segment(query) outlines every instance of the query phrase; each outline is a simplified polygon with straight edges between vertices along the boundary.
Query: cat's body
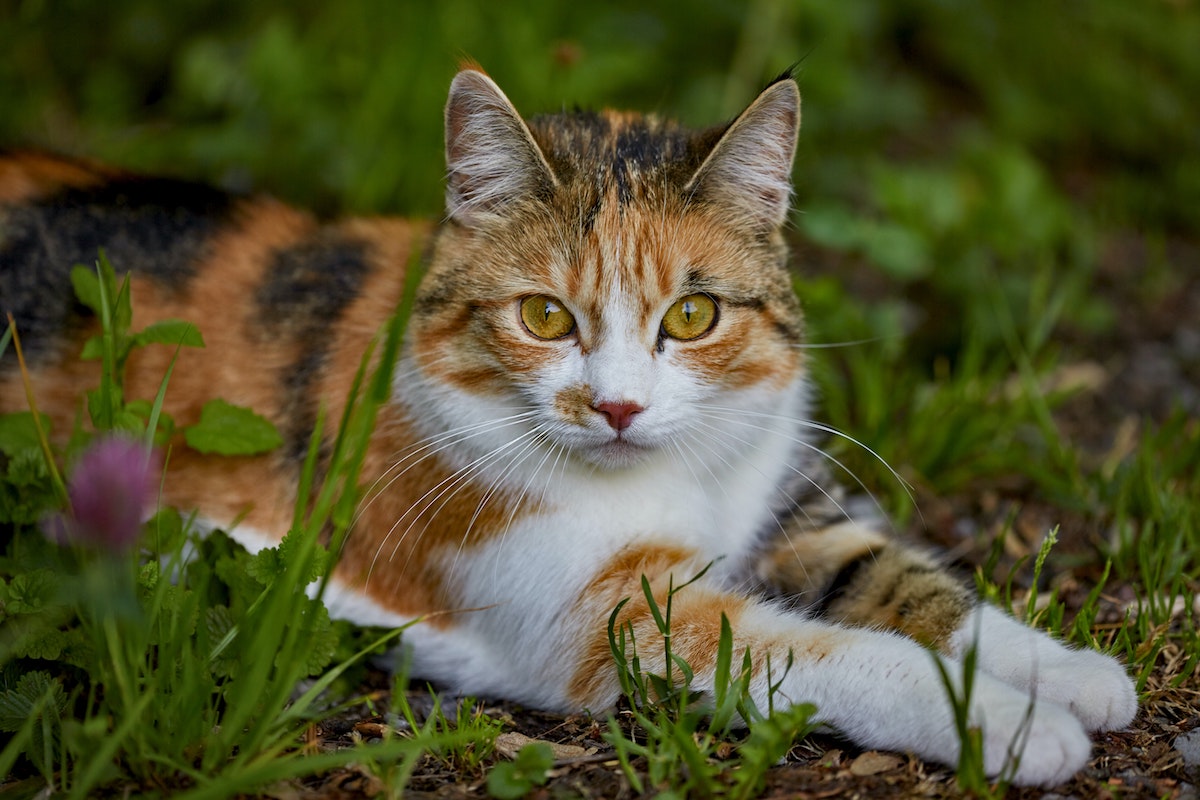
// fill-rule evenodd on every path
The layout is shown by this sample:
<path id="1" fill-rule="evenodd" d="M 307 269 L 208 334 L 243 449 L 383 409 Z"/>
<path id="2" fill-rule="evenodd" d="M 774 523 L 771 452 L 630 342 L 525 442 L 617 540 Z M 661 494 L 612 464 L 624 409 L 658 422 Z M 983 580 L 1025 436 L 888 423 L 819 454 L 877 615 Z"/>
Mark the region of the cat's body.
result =
<path id="1" fill-rule="evenodd" d="M 971 713 L 983 725 L 987 767 L 998 772 L 1013 738 L 1028 724 L 1028 743 L 1015 777 L 1023 783 L 1055 783 L 1084 765 L 1090 747 L 1086 731 L 1124 726 L 1137 710 L 1132 685 L 1117 662 L 1093 652 L 1072 651 L 975 602 L 931 560 L 849 519 L 827 484 L 809 429 L 801 319 L 788 276 L 782 235 L 799 114 L 795 81 L 776 81 L 730 126 L 697 133 L 629 114 L 576 114 L 522 121 L 490 79 L 470 68 L 456 77 L 447 108 L 448 218 L 436 231 L 400 220 L 353 220 L 329 225 L 269 200 L 236 198 L 187 184 L 138 180 L 71 162 L 29 155 L 0 159 L 0 306 L 17 317 L 41 407 L 68 431 L 83 389 L 97 382 L 96 369 L 77 360 L 79 344 L 96 326 L 71 304 L 68 269 L 104 248 L 118 269 L 131 271 L 136 328 L 163 317 L 198 322 L 208 347 L 181 353 L 167 396 L 167 410 L 184 426 L 212 396 L 250 406 L 278 424 L 286 445 L 267 457 L 227 459 L 172 452 L 166 499 L 220 526 L 240 519 L 232 534 L 251 546 L 274 542 L 288 529 L 300 460 L 321 402 L 336 421 L 362 351 L 401 298 L 405 269 L 424 251 L 427 263 L 389 405 L 383 409 L 364 470 L 371 490 L 347 542 L 328 597 L 333 612 L 367 624 L 399 625 L 430 614 L 403 636 L 418 672 L 465 692 L 505 697 L 553 709 L 605 708 L 618 696 L 606 622 L 620 600 L 640 643 L 653 641 L 653 622 L 639 583 L 645 574 L 658 594 L 713 566 L 673 600 L 673 649 L 695 668 L 698 688 L 711 684 L 722 613 L 756 663 L 755 696 L 765 708 L 766 666 L 795 662 L 780 688 L 785 700 L 815 702 L 822 717 L 861 745 L 905 750 L 953 764 L 959 752 L 950 707 L 927 643 L 952 662 L 977 640 L 981 667 Z M 152 347 L 130 360 L 129 395 L 152 397 L 172 353 Z M 24 407 L 17 374 L 8 360 L 0 366 L 0 412 Z M 662 649 L 646 646 L 638 653 L 648 666 Z"/>

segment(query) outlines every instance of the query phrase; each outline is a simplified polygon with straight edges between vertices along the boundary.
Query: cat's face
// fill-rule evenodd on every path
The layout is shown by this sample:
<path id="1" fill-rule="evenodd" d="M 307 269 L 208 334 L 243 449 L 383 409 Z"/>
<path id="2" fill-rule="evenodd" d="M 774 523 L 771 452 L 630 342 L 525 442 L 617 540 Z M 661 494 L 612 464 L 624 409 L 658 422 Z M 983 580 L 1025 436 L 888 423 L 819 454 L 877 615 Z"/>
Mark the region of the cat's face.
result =
<path id="1" fill-rule="evenodd" d="M 766 412 L 801 379 L 800 322 L 779 230 L 787 210 L 788 177 L 798 121 L 797 94 L 790 80 L 773 85 L 728 130 L 695 134 L 643 118 L 612 114 L 538 118 L 527 129 L 491 81 L 478 72 L 464 72 L 456 79 L 447 111 L 450 219 L 439 235 L 431 268 L 420 293 L 410 336 L 424 375 L 455 390 L 467 407 L 522 417 L 514 427 L 594 465 L 620 467 L 666 450 L 696 460 L 720 445 L 722 422 L 730 408 Z"/>

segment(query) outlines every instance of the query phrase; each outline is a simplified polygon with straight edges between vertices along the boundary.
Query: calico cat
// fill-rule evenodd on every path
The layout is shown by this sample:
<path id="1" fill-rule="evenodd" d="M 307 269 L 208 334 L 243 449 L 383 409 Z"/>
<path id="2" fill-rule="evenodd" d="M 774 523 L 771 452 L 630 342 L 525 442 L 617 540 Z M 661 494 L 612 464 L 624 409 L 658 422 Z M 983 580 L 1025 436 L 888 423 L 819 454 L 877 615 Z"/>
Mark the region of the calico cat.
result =
<path id="1" fill-rule="evenodd" d="M 179 446 L 172 454 L 164 492 L 169 503 L 198 512 L 252 548 L 277 541 L 289 527 L 300 462 L 320 403 L 336 421 L 363 349 L 401 299 L 406 267 L 423 251 L 425 267 L 389 404 L 382 410 L 365 468 L 370 491 L 336 568 L 329 600 L 332 612 L 364 624 L 397 626 L 428 615 L 403 635 L 416 672 L 463 693 L 507 698 L 551 710 L 605 709 L 618 698 L 607 635 L 609 615 L 626 598 L 620 617 L 644 644 L 657 634 L 640 582 L 645 575 L 656 594 L 709 570 L 673 599 L 673 649 L 694 668 L 697 688 L 711 687 L 722 614 L 754 659 L 753 697 L 766 708 L 766 665 L 795 661 L 779 688 L 784 701 L 816 703 L 821 718 L 860 746 L 901 750 L 953 765 L 960 747 L 931 648 L 958 674 L 963 650 L 977 643 L 980 669 L 969 714 L 982 729 L 986 769 L 999 773 L 1014 741 L 1026 743 L 1014 778 L 1021 784 L 1055 784 L 1086 764 L 1089 732 L 1125 727 L 1137 710 L 1133 685 L 1118 662 L 1100 653 L 1069 649 L 976 600 L 934 560 L 849 517 L 837 489 L 826 480 L 811 420 L 802 317 L 791 284 L 783 235 L 800 114 L 797 83 L 787 74 L 768 86 L 733 123 L 697 132 L 648 116 L 607 111 L 521 118 L 490 77 L 470 66 L 454 77 L 446 108 L 447 214 L 436 228 L 397 218 L 325 222 L 266 198 L 239 196 L 179 181 L 141 178 L 80 162 L 24 153 L 0 159 L 0 305 L 17 319 L 41 407 L 69 431 L 84 389 L 97 383 L 97 366 L 76 357 L 98 324 L 72 301 L 68 269 L 104 249 L 116 267 L 130 271 L 136 329 L 163 317 L 194 320 L 207 338 L 207 349 L 181 352 L 167 393 L 166 410 L 186 426 L 212 396 L 253 408 L 277 423 L 286 444 L 266 457 L 209 458 Z M 171 356 L 170 348 L 145 348 L 130 359 L 127 392 L 151 398 Z M 22 409 L 24 397 L 12 360 L 0 366 L 0 411 Z M 642 664 L 661 671 L 661 647 L 641 651 Z"/>

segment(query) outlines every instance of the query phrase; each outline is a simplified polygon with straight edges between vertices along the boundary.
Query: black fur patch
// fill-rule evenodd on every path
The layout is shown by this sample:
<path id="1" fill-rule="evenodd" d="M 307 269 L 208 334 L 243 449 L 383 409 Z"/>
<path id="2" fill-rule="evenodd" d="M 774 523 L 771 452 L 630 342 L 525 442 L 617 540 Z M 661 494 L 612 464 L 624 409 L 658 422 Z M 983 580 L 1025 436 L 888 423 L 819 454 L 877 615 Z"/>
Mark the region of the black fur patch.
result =
<path id="1" fill-rule="evenodd" d="M 278 251 L 255 298 L 257 317 L 266 337 L 285 337 L 298 343 L 301 354 L 280 378 L 287 396 L 282 408 L 287 424 L 283 432 L 285 457 L 303 459 L 316 420 L 317 400 L 312 389 L 315 380 L 327 360 L 332 328 L 350 303 L 359 296 L 362 284 L 369 271 L 366 242 L 358 240 L 326 235 L 319 236 Z"/>
<path id="2" fill-rule="evenodd" d="M 826 587 L 820 597 L 809 609 L 814 617 L 822 617 L 826 615 L 835 601 L 844 596 L 860 573 L 870 560 L 875 556 L 872 552 L 852 560 L 843 566 Z"/>
<path id="3" fill-rule="evenodd" d="M 101 247 L 118 273 L 133 272 L 150 276 L 170 287 L 181 288 L 189 281 L 212 233 L 227 221 L 234 200 L 229 194 L 204 185 L 177 180 L 128 178 L 85 189 L 70 189 L 28 205 L 0 207 L 0 311 L 13 313 L 27 354 L 33 360 L 52 351 L 59 334 L 90 312 L 75 301 L 69 273 L 75 264 L 94 265 Z"/>

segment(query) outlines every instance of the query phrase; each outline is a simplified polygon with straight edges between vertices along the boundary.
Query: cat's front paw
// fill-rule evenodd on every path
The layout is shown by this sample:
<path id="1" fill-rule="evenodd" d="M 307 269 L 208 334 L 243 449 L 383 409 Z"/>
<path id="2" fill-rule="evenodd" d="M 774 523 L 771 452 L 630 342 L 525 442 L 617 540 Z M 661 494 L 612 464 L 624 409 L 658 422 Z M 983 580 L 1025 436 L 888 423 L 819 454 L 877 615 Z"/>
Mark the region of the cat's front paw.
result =
<path id="1" fill-rule="evenodd" d="M 1068 709 L 1090 731 L 1112 730 L 1128 726 L 1137 712 L 1137 697 L 1133 682 L 1117 659 L 1095 651 L 1069 648 L 1047 635 L 1023 625 L 997 609 L 982 605 L 974 611 L 950 642 L 951 653 L 959 657 L 969 648 L 977 649 L 980 670 L 1034 696 L 1039 702 L 1048 701 Z"/>
<path id="2" fill-rule="evenodd" d="M 1091 742 L 1078 719 L 1068 709 L 1039 700 L 1031 713 L 1028 704 L 1009 702 L 978 709 L 974 715 L 981 723 L 984 767 L 990 777 L 1008 773 L 1015 784 L 1024 785 L 1054 786 L 1067 780 L 1085 766 L 1091 751 Z"/>
<path id="3" fill-rule="evenodd" d="M 1119 661 L 1101 653 L 1088 650 L 1069 650 L 1052 663 L 1044 665 L 1034 676 L 1034 690 L 1039 700 L 1045 699 L 1069 709 L 1088 731 L 1102 731 L 1120 729 L 1130 724 L 1137 712 L 1137 697 L 1134 684 Z"/>

